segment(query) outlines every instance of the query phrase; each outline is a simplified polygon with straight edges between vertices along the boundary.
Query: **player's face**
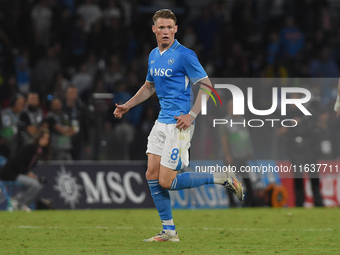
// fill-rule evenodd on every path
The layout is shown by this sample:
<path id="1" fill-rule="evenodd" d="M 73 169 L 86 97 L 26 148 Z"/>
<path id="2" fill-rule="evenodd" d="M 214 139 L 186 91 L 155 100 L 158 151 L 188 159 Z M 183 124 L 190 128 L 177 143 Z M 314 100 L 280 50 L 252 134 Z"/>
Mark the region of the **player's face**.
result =
<path id="1" fill-rule="evenodd" d="M 175 34 L 177 31 L 177 24 L 176 26 L 174 20 L 170 19 L 158 18 L 155 23 L 152 27 L 153 32 L 155 33 L 158 46 L 162 48 L 162 50 L 164 50 L 170 47 L 174 41 Z"/>

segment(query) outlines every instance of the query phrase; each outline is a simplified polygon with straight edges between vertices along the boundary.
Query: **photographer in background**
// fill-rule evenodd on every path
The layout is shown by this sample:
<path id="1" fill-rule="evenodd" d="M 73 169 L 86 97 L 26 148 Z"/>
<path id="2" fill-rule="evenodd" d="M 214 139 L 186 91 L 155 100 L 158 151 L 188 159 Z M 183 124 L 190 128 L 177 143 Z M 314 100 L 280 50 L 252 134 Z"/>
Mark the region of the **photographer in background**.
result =
<path id="1" fill-rule="evenodd" d="M 302 112 L 293 103 L 288 110 L 288 117 L 295 120 L 297 124 L 296 126 L 291 128 L 283 127 L 278 130 L 278 135 L 286 134 L 286 144 L 287 154 L 291 164 L 298 168 L 294 174 L 295 202 L 297 207 L 303 207 L 305 199 L 304 185 L 303 180 L 306 176 L 304 176 L 304 167 L 300 168 L 299 166 L 307 166 L 316 165 L 322 154 L 322 136 L 324 132 L 324 128 L 320 124 L 320 122 L 323 118 L 323 111 L 321 110 L 319 105 L 314 105 L 313 116 L 304 116 Z M 320 181 L 318 172 L 308 171 L 314 199 L 314 205 L 318 207 L 323 207 L 323 202 L 319 188 Z M 297 99 L 301 96 L 297 94 L 293 94 L 291 98 Z"/>
<path id="2" fill-rule="evenodd" d="M 33 202 L 36 196 L 46 183 L 46 178 L 36 176 L 32 171 L 32 169 L 36 164 L 38 159 L 41 159 L 45 161 L 49 160 L 50 148 L 49 144 L 50 138 L 50 134 L 48 129 L 42 127 L 38 132 L 32 143 L 26 145 L 21 148 L 14 156 L 9 159 L 3 167 L 0 172 L 0 180 L 5 181 L 15 181 L 20 183 L 25 189 L 23 192 L 17 194 L 15 198 L 11 200 L 15 209 L 23 210 L 29 212 L 31 208 L 27 207 Z"/>
<path id="3" fill-rule="evenodd" d="M 25 145 L 31 142 L 32 142 L 34 136 L 38 133 L 39 129 L 43 126 L 43 119 L 44 115 L 43 111 L 40 107 L 40 101 L 38 93 L 32 91 L 28 93 L 27 98 L 27 106 L 23 111 L 20 116 L 20 121 L 18 127 L 20 135 L 19 140 L 20 138 L 19 145 L 21 146 Z"/>
<path id="4" fill-rule="evenodd" d="M 73 160 L 80 160 L 82 157 L 82 150 L 85 144 L 85 150 L 86 156 L 89 156 L 91 152 L 89 144 L 89 139 L 90 115 L 91 115 L 86 106 L 81 100 L 78 95 L 78 90 L 75 86 L 71 85 L 67 87 L 65 94 L 65 102 L 63 103 L 63 107 L 62 111 L 67 114 L 70 118 L 70 123 L 76 133 L 71 137 L 72 147 L 71 152 Z"/>
<path id="5" fill-rule="evenodd" d="M 51 142 L 52 156 L 52 160 L 72 160 L 71 149 L 72 151 L 72 141 L 71 143 L 72 136 L 76 134 L 75 128 L 71 126 L 71 121 L 69 115 L 62 111 L 62 102 L 60 98 L 56 96 L 53 96 L 50 103 L 50 111 L 46 117 L 46 121 L 48 125 L 51 132 Z"/>

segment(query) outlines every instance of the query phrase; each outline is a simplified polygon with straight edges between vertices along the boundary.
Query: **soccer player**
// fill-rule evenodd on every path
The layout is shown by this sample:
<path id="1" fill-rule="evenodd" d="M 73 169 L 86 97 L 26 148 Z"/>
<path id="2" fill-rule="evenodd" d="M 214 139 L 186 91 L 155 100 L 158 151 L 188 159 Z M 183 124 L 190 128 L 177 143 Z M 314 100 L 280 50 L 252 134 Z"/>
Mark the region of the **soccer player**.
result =
<path id="1" fill-rule="evenodd" d="M 145 83 L 131 99 L 123 105 L 116 104 L 116 108 L 113 114 L 117 118 L 121 118 L 123 114 L 133 107 L 144 101 L 156 92 L 161 108 L 158 118 L 148 138 L 147 152 L 148 158 L 148 167 L 146 176 L 155 205 L 162 222 L 163 229 L 159 234 L 143 241 L 179 241 L 172 216 L 170 196 L 168 190 L 178 190 L 196 187 L 206 184 L 220 184 L 232 190 L 240 200 L 243 200 L 243 189 L 241 184 L 233 173 L 206 173 L 188 172 L 177 175 L 177 171 L 188 165 L 189 161 L 188 151 L 194 127 L 193 122 L 201 108 L 201 96 L 204 91 L 200 90 L 194 105 L 190 110 L 190 98 L 191 90 L 189 83 L 203 83 L 211 85 L 207 75 L 197 58 L 196 54 L 182 45 L 174 38 L 177 31 L 176 18 L 172 10 L 164 9 L 154 13 L 152 30 L 156 37 L 158 47 L 152 50 L 149 56 L 147 77 Z"/>

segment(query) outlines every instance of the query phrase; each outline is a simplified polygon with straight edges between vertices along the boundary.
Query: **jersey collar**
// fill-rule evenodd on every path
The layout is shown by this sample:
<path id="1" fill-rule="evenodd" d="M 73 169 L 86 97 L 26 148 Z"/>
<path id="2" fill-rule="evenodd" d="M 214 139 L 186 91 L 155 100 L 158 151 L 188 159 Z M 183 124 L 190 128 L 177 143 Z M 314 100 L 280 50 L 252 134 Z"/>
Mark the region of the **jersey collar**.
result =
<path id="1" fill-rule="evenodd" d="M 169 49 L 170 51 L 174 51 L 178 45 L 180 43 L 176 40 L 178 39 L 175 39 L 173 44 L 172 45 Z"/>
<path id="2" fill-rule="evenodd" d="M 164 55 L 166 52 L 170 51 L 174 51 L 179 44 L 180 43 L 176 40 L 178 39 L 175 39 L 174 42 L 169 49 L 166 50 L 162 53 L 159 51 L 160 55 Z M 157 49 L 159 50 L 159 48 Z"/>

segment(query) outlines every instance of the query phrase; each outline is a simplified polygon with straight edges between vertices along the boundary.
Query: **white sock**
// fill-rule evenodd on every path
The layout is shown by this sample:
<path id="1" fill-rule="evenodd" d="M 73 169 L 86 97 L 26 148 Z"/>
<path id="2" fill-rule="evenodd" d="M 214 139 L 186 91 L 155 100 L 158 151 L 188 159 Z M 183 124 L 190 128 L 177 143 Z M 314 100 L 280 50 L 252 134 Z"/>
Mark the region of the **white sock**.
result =
<path id="1" fill-rule="evenodd" d="M 227 180 L 227 174 L 222 172 L 218 172 L 220 173 L 213 173 L 214 183 L 217 184 L 221 184 L 221 185 L 225 183 Z"/>
<path id="2" fill-rule="evenodd" d="M 163 229 L 164 232 L 169 235 L 174 235 L 172 236 L 176 235 L 175 225 L 174 224 L 173 219 L 169 219 L 171 220 L 166 220 L 162 221 Z M 169 229 L 170 228 L 172 229 Z"/>
<path id="3" fill-rule="evenodd" d="M 162 225 L 174 225 L 173 219 L 169 220 L 166 220 L 162 221 Z"/>

